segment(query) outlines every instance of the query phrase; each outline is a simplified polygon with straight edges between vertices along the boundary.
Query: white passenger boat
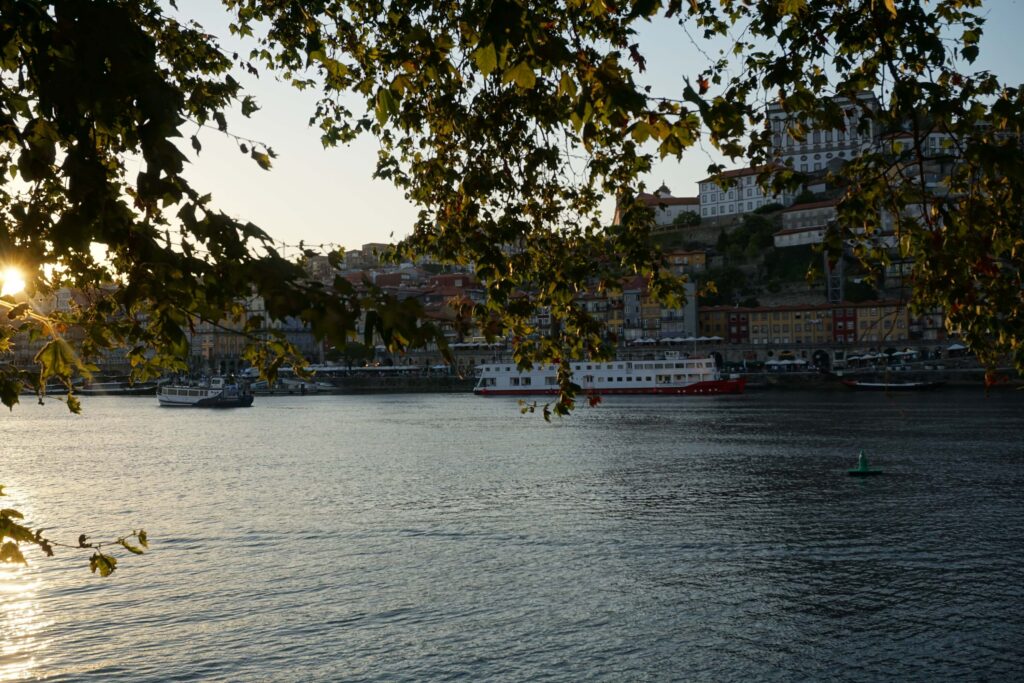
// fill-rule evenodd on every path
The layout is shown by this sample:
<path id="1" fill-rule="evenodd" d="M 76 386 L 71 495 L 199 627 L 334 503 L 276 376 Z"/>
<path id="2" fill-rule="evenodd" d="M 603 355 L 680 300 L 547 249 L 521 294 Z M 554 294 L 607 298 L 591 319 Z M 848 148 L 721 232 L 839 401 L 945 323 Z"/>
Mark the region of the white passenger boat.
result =
<path id="1" fill-rule="evenodd" d="M 722 378 L 712 358 L 666 358 L 661 360 L 617 361 L 604 363 L 588 362 L 575 362 L 571 364 L 574 382 L 580 386 L 583 394 L 676 394 L 683 395 L 738 394 L 744 392 L 746 378 Z M 553 365 L 535 366 L 531 371 L 519 371 L 514 363 L 483 364 L 477 368 L 479 377 L 473 393 L 485 396 L 506 395 L 558 394 L 557 367 Z"/>
<path id="2" fill-rule="evenodd" d="M 208 383 L 199 385 L 170 385 L 161 387 L 157 395 L 160 405 L 171 407 L 246 407 L 253 404 L 253 395 L 247 385 L 234 382 L 221 377 L 214 377 Z"/>

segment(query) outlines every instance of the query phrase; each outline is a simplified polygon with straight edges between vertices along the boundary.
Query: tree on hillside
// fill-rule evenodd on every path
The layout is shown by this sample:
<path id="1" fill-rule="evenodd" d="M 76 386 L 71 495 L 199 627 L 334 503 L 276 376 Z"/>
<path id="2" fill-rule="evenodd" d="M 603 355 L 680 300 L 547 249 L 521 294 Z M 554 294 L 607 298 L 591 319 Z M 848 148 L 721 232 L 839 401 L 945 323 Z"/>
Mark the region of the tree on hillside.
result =
<path id="1" fill-rule="evenodd" d="M 88 356 L 101 348 L 126 345 L 139 375 L 184 363 L 187 326 L 241 315 L 239 300 L 254 293 L 263 298 L 270 318 L 299 317 L 333 345 L 344 346 L 364 318 L 368 341 L 378 337 L 395 352 L 439 338 L 416 304 L 337 279 L 328 285 L 309 280 L 298 265 L 281 257 L 252 215 L 238 220 L 218 211 L 216 198 L 185 181 L 183 168 L 202 148 L 195 131 L 210 126 L 230 136 L 225 113 L 234 108 L 253 116 L 259 107 L 239 86 L 234 71 L 270 72 L 321 95 L 311 120 L 327 147 L 372 134 L 381 144 L 376 176 L 392 180 L 421 211 L 396 253 L 472 265 L 488 296 L 473 312 L 490 335 L 512 337 L 516 362 L 557 361 L 562 392 L 551 409 L 563 414 L 574 404 L 569 359 L 610 354 L 599 326 L 575 300 L 583 288 L 616 289 L 625 274 L 643 273 L 657 299 L 676 305 L 684 290 L 648 246 L 652 219 L 637 197 L 655 156 L 680 156 L 700 141 L 745 165 L 773 162 L 775 145 L 766 107 L 776 104 L 787 117 L 785 132 L 799 139 L 810 126 L 909 129 L 914 153 L 896 158 L 879 149 L 845 165 L 835 183 L 850 189 L 839 205 L 842 224 L 877 233 L 882 212 L 894 218 L 902 257 L 914 260 L 914 306 L 944 308 L 948 322 L 988 363 L 1007 353 L 1024 369 L 1022 201 L 1024 96 L 989 73 L 971 73 L 984 21 L 979 0 L 722 0 L 595 2 L 529 5 L 519 0 L 468 2 L 223 0 L 235 33 L 256 42 L 251 54 L 228 54 L 203 27 L 173 19 L 158 0 L 0 0 L 0 260 L 29 274 L 29 292 L 46 294 L 66 285 L 85 292 L 81 305 L 69 314 L 45 315 L 9 298 L 4 301 L 11 324 L 0 336 L 1 352 L 18 329 L 34 330 L 52 340 L 40 353 L 37 381 L 88 371 Z M 686 66 L 677 92 L 651 92 L 638 82 L 646 60 L 635 30 L 646 21 L 678 22 L 680 36 L 727 37 L 732 47 L 702 66 Z M 953 139 L 957 160 L 941 193 L 925 182 L 925 139 L 939 128 Z M 283 338 L 255 339 L 249 358 L 270 374 L 293 351 Z M 11 406 L 28 377 L 21 368 L 0 367 L 0 400 Z M 266 144 L 236 138 L 241 153 L 268 170 L 275 154 Z M 550 311 L 552 334 L 538 337 L 530 325 L 532 313 Z M 802 178 L 789 168 L 761 181 L 794 189 Z M 604 197 L 616 198 L 622 220 L 606 226 L 600 209 Z M 853 104 L 865 89 L 881 96 L 878 110 Z M 73 325 L 84 332 L 74 345 L 63 333 Z"/>
<path id="2" fill-rule="evenodd" d="M 681 227 L 691 227 L 699 225 L 701 221 L 700 216 L 698 213 L 691 211 L 681 211 L 673 220 L 673 225 Z"/>

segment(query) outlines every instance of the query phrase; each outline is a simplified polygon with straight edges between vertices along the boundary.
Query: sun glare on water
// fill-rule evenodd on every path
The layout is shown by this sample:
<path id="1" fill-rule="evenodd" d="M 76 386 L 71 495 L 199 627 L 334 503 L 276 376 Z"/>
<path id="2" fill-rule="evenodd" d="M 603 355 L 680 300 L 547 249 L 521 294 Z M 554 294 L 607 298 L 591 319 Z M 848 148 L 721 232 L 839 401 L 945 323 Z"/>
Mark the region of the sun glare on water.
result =
<path id="1" fill-rule="evenodd" d="M 0 283 L 2 283 L 2 287 L 0 287 L 0 296 L 6 296 L 16 294 L 22 291 L 25 287 L 25 282 L 20 271 L 14 268 L 9 267 L 0 272 Z"/>

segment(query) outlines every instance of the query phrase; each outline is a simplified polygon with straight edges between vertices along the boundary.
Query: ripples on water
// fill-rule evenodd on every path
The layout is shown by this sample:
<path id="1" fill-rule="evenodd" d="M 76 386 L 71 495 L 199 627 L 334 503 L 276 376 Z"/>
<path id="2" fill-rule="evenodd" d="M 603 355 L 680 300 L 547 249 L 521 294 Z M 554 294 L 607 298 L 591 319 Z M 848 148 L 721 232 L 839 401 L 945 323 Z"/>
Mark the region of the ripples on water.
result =
<path id="1" fill-rule="evenodd" d="M 64 549 L 49 561 L 32 553 L 29 569 L 3 569 L 0 575 L 0 678 L 49 676 L 54 680 L 583 680 L 1010 679 L 1023 671 L 1024 395 L 941 392 L 917 396 L 759 393 L 739 397 L 617 398 L 554 425 L 518 414 L 514 402 L 465 396 L 284 397 L 259 399 L 252 409 L 222 412 L 161 410 L 149 399 L 86 398 L 84 416 L 70 416 L 60 404 L 22 406 L 0 420 L 7 502 L 66 542 L 83 532 L 102 539 L 145 525 L 154 547 L 146 557 L 123 557 L 111 580 L 89 576 L 86 555 Z M 859 482 L 843 475 L 862 447 L 887 476 Z"/>

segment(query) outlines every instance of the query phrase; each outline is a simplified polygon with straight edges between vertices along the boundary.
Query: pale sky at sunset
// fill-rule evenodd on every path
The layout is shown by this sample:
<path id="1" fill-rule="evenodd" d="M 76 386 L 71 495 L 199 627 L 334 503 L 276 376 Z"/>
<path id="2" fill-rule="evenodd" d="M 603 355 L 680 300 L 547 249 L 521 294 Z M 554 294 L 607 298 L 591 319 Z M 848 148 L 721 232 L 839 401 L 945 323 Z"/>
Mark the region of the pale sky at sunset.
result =
<path id="1" fill-rule="evenodd" d="M 376 141 L 368 137 L 348 146 L 324 150 L 320 144 L 318 131 L 307 126 L 316 94 L 299 92 L 264 75 L 261 79 L 237 76 L 262 109 L 248 120 L 238 116 L 230 119 L 232 133 L 266 142 L 279 154 L 272 171 L 266 173 L 239 152 L 234 142 L 215 131 L 203 130 L 199 136 L 204 149 L 188 173 L 199 190 L 213 193 L 215 205 L 236 217 L 257 223 L 276 239 L 293 244 L 303 239 L 307 244 L 336 243 L 351 249 L 368 242 L 384 242 L 407 235 L 417 212 L 389 182 L 372 179 L 377 149 Z M 682 91 L 682 76 L 696 74 L 706 62 L 678 27 L 671 23 L 656 28 L 651 26 L 638 37 L 649 70 L 639 80 L 652 85 L 654 93 L 677 98 Z M 976 68 L 992 70 L 1009 84 L 1024 83 L 1024 60 L 1019 51 L 1020 27 L 1024 25 L 1024 6 L 1020 0 L 993 0 L 987 4 L 988 20 Z M 676 196 L 697 195 L 696 181 L 706 176 L 708 164 L 719 159 L 696 147 L 686 153 L 682 162 L 674 160 L 658 163 L 647 181 L 650 190 L 665 182 Z M 196 18 L 230 50 L 240 48 L 227 33 L 227 14 L 216 0 L 178 0 L 179 16 Z"/>

